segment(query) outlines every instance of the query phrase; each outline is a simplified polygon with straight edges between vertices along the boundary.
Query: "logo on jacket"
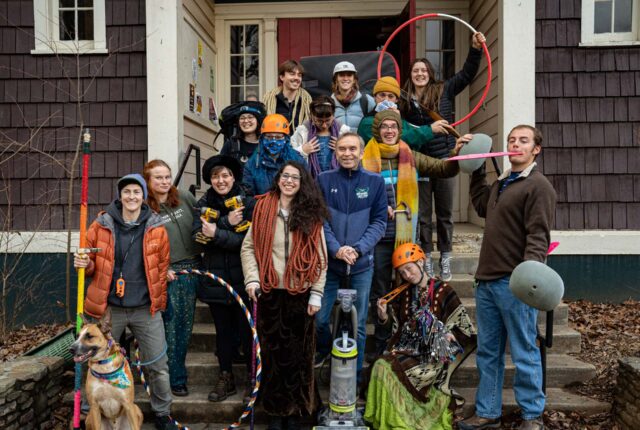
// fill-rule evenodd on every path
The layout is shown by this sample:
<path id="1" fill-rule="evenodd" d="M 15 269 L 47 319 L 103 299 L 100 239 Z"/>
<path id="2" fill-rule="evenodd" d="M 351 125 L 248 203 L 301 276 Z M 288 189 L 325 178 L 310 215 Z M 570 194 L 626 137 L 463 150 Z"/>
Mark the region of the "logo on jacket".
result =
<path id="1" fill-rule="evenodd" d="M 368 198 L 368 192 L 369 188 L 367 187 L 363 188 L 356 188 L 355 191 L 356 197 L 359 199 L 364 199 Z"/>
<path id="2" fill-rule="evenodd" d="M 336 193 L 337 195 L 338 191 L 338 188 L 331 188 L 330 191 L 330 193 Z"/>

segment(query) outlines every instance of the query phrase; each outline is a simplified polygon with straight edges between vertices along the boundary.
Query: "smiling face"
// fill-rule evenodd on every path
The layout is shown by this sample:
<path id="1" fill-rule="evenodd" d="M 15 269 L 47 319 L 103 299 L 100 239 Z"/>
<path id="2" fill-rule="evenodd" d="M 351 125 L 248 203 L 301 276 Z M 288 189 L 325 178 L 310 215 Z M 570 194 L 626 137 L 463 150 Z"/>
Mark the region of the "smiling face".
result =
<path id="1" fill-rule="evenodd" d="M 171 171 L 167 167 L 163 166 L 156 166 L 149 171 L 149 178 L 147 182 L 150 190 L 156 197 L 161 196 L 167 195 L 171 188 L 172 182 L 172 178 Z"/>
<path id="2" fill-rule="evenodd" d="M 212 187 L 216 193 L 222 196 L 226 196 L 231 190 L 235 182 L 235 179 L 231 170 L 226 167 L 219 166 L 212 169 L 211 178 L 211 183 Z"/>
<path id="3" fill-rule="evenodd" d="M 82 363 L 95 357 L 102 358 L 108 351 L 108 340 L 96 324 L 90 324 L 83 327 L 77 339 L 72 344 L 69 350 L 73 356 L 74 361 L 78 363 Z"/>
<path id="4" fill-rule="evenodd" d="M 534 162 L 535 158 L 541 151 L 541 146 L 536 144 L 534 138 L 534 132 L 527 128 L 515 128 L 509 133 L 508 140 L 508 151 L 513 152 L 522 152 L 522 155 L 515 155 L 508 157 L 512 165 L 512 171 L 519 172 L 525 169 Z"/>
<path id="5" fill-rule="evenodd" d="M 407 263 L 399 267 L 397 270 L 401 277 L 406 281 L 413 285 L 417 285 L 422 280 L 423 274 L 420 267 L 423 263 L 423 260 L 419 260 L 421 261 Z"/>
<path id="6" fill-rule="evenodd" d="M 423 62 L 418 61 L 414 64 L 411 70 L 411 78 L 413 85 L 417 88 L 421 88 L 425 87 L 428 83 L 430 78 L 428 66 Z"/>
<path id="7" fill-rule="evenodd" d="M 282 74 L 279 77 L 282 82 L 283 88 L 290 91 L 295 91 L 300 88 L 303 75 L 297 68 L 291 71 L 286 71 Z"/>
<path id="8" fill-rule="evenodd" d="M 338 72 L 336 78 L 337 82 L 340 92 L 345 94 L 349 92 L 354 85 L 355 81 L 355 73 L 351 72 Z"/>
<path id="9" fill-rule="evenodd" d="M 360 140 L 355 136 L 350 135 L 339 139 L 336 143 L 335 153 L 336 159 L 340 166 L 345 169 L 352 170 L 357 168 L 363 156 Z"/>
<path id="10" fill-rule="evenodd" d="M 246 135 L 247 134 L 256 133 L 258 123 L 256 117 L 252 114 L 247 113 L 240 115 L 238 120 L 239 126 L 242 133 Z"/>
<path id="11" fill-rule="evenodd" d="M 300 188 L 301 172 L 296 168 L 292 166 L 288 165 L 283 170 L 279 178 L 278 185 L 281 195 L 285 197 L 292 198 L 296 195 Z"/>
<path id="12" fill-rule="evenodd" d="M 329 117 L 317 117 L 312 114 L 312 120 L 316 128 L 317 128 L 319 132 L 325 132 L 329 130 L 334 120 L 334 116 L 330 115 Z"/>
<path id="13" fill-rule="evenodd" d="M 142 187 L 138 184 L 131 183 L 122 188 L 120 195 L 120 199 L 122 203 L 124 210 L 130 213 L 134 213 L 140 210 L 141 207 L 144 200 L 144 196 Z"/>
<path id="14" fill-rule="evenodd" d="M 393 145 L 397 143 L 399 135 L 399 129 L 398 125 L 394 120 L 390 119 L 384 119 L 379 128 L 380 135 L 382 139 L 382 143 L 389 145 Z"/>

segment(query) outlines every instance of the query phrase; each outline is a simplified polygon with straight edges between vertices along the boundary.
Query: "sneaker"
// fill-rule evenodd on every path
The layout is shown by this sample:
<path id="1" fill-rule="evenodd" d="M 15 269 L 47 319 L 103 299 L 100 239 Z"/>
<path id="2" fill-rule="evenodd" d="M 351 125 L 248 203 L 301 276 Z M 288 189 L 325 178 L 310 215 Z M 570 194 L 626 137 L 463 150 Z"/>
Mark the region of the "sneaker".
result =
<path id="1" fill-rule="evenodd" d="M 541 418 L 537 418 L 537 419 L 528 420 L 524 420 L 518 428 L 520 430 L 544 430 L 544 426 L 543 422 Z"/>
<path id="2" fill-rule="evenodd" d="M 330 357 L 330 354 L 324 354 L 320 352 L 316 352 L 315 354 L 314 363 L 314 368 L 321 368 L 324 364 Z"/>
<path id="3" fill-rule="evenodd" d="M 208 395 L 208 400 L 212 402 L 219 402 L 224 400 L 228 397 L 237 393 L 234 380 L 233 374 L 229 372 L 222 371 L 214 388 Z"/>
<path id="4" fill-rule="evenodd" d="M 179 397 L 183 397 L 188 396 L 189 393 L 186 385 L 183 384 L 181 385 L 172 386 L 171 388 L 172 394 Z"/>
<path id="5" fill-rule="evenodd" d="M 435 277 L 432 258 L 430 253 L 426 253 L 426 261 L 424 267 L 426 273 L 429 278 L 431 278 Z"/>
<path id="6" fill-rule="evenodd" d="M 451 267 L 451 263 L 452 257 L 450 252 L 444 252 L 441 254 L 440 263 L 441 272 L 440 275 L 441 279 L 446 282 L 450 281 L 452 278 Z"/>
<path id="7" fill-rule="evenodd" d="M 458 423 L 458 428 L 461 430 L 471 430 L 492 429 L 496 429 L 501 427 L 501 418 L 489 419 L 491 418 L 478 417 L 477 415 L 473 415 L 473 416 L 462 421 Z"/>
<path id="8" fill-rule="evenodd" d="M 158 430 L 180 430 L 180 429 L 175 422 L 170 416 L 166 415 L 162 416 L 156 416 L 155 421 L 155 428 Z"/>

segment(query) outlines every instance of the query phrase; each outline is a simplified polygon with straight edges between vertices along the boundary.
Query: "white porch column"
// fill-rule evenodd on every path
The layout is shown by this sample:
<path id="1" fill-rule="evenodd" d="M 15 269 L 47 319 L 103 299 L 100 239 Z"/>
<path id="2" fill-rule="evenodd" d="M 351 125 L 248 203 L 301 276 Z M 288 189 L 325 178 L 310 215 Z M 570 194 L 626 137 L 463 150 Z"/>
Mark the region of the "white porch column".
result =
<path id="1" fill-rule="evenodd" d="M 499 93 L 500 101 L 499 124 L 500 128 L 499 133 L 503 150 L 506 150 L 506 136 L 515 125 L 524 124 L 534 125 L 535 121 L 535 1 L 525 1 L 499 0 L 499 19 L 500 27 L 499 43 L 500 47 L 499 76 Z M 508 158 L 504 157 L 503 169 L 510 168 Z"/>
<path id="2" fill-rule="evenodd" d="M 178 170 L 180 153 L 183 145 L 183 124 L 178 95 L 178 55 L 179 39 L 178 26 L 181 9 L 181 2 L 177 0 L 146 0 L 146 38 L 147 80 L 147 117 L 148 139 L 148 159 L 160 158 L 167 162 L 175 174 Z"/>

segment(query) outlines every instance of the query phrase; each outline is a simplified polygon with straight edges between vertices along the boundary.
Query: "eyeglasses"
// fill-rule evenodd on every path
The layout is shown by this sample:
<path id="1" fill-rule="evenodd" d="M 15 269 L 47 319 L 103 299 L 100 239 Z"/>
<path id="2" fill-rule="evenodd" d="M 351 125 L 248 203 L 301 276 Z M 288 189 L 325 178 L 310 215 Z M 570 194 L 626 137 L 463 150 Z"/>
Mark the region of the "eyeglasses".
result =
<path id="1" fill-rule="evenodd" d="M 334 117 L 332 116 L 326 119 L 314 118 L 313 117 L 313 122 L 318 125 L 323 125 L 327 124 L 328 125 L 332 123 L 334 119 Z"/>
<path id="2" fill-rule="evenodd" d="M 398 130 L 398 126 L 396 124 L 388 125 L 384 124 L 380 126 L 380 130 L 382 131 L 391 130 Z"/>
<path id="3" fill-rule="evenodd" d="M 248 115 L 244 116 L 240 116 L 239 118 L 239 122 L 251 122 L 256 120 L 254 116 L 252 115 Z"/>
<path id="4" fill-rule="evenodd" d="M 301 176 L 297 175 L 287 174 L 289 173 L 283 173 L 280 178 L 283 182 L 286 182 L 290 180 L 293 182 L 298 182 L 301 180 Z"/>

